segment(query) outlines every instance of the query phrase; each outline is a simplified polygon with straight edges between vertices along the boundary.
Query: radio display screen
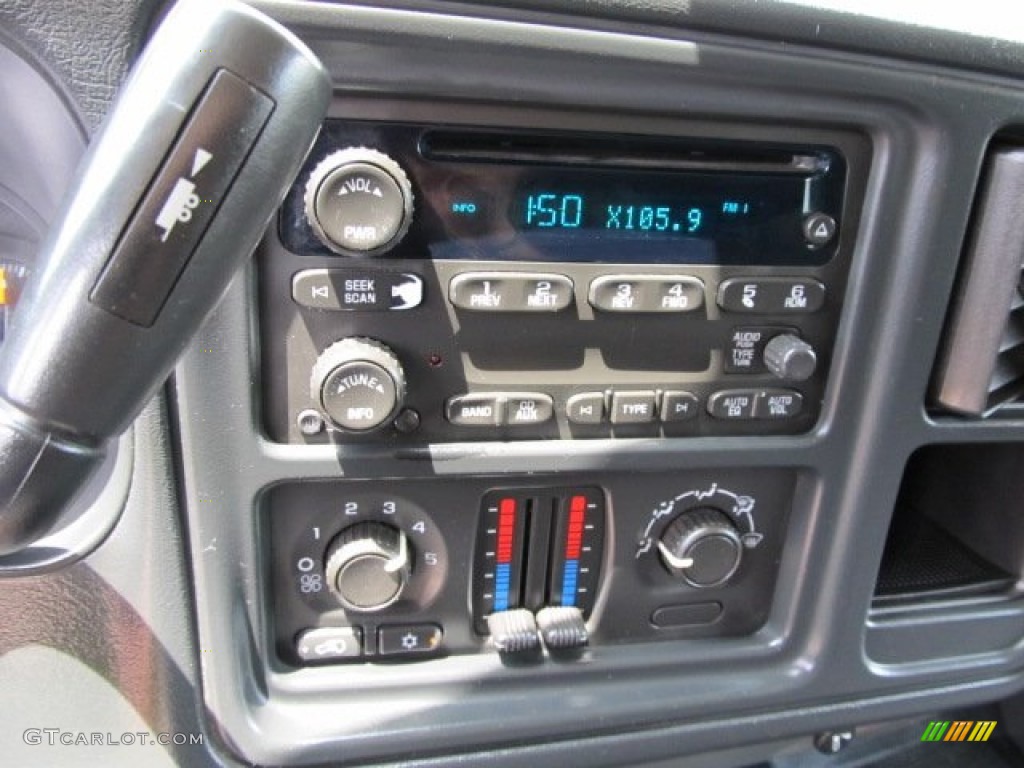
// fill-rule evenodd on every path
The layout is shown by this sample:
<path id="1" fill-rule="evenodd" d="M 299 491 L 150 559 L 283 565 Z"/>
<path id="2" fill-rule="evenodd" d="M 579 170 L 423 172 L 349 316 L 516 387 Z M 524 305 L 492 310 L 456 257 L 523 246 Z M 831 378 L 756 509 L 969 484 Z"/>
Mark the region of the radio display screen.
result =
<path id="1" fill-rule="evenodd" d="M 832 148 L 766 148 L 748 145 L 696 145 L 678 140 L 578 140 L 564 136 L 555 141 L 494 138 L 484 134 L 458 134 L 451 140 L 432 144 L 424 140 L 424 132 L 408 126 L 347 124 L 331 122 L 320 138 L 326 149 L 373 145 L 393 158 L 409 177 L 415 198 L 412 224 L 403 241 L 383 257 L 448 260 L 793 266 L 819 266 L 835 256 L 841 219 L 846 167 L 842 155 Z M 281 233 L 286 246 L 299 252 L 326 252 L 304 227 L 299 190 L 294 189 L 285 204 Z M 828 237 L 815 236 L 814 228 L 824 217 Z"/>

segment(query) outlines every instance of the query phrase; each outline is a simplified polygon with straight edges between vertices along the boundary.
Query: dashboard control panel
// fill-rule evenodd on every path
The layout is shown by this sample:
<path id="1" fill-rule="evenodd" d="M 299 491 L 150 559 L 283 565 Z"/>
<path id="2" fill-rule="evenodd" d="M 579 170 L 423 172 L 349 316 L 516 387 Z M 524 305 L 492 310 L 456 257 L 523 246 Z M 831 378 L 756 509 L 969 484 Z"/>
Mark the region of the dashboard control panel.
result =
<path id="1" fill-rule="evenodd" d="M 363 480 L 329 480 L 278 485 L 267 492 L 262 502 L 272 604 L 271 621 L 277 655 L 291 664 L 429 659 L 440 654 L 493 653 L 520 655 L 573 652 L 588 646 L 697 637 L 740 635 L 757 631 L 769 613 L 797 473 L 788 470 L 768 469 L 537 477 L 398 480 L 384 484 Z"/>
<path id="2" fill-rule="evenodd" d="M 260 251 L 260 277 L 264 423 L 270 438 L 283 442 L 371 442 L 422 443 L 522 439 L 783 434 L 807 432 L 817 421 L 842 304 L 859 202 L 849 194 L 845 136 L 827 133 L 805 143 L 520 132 L 328 120 L 305 168 L 281 208 L 275 237 Z"/>

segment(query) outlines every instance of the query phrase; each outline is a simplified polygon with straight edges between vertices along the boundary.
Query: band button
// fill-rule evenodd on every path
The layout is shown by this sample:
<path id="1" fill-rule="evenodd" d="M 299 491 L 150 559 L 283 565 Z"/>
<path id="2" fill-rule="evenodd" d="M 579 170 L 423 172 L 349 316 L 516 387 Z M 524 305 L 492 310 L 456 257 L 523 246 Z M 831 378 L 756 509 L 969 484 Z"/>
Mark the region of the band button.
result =
<path id="1" fill-rule="evenodd" d="M 452 425 L 478 427 L 502 425 L 504 418 L 504 402 L 501 396 L 493 394 L 469 394 L 451 397 L 446 404 L 446 413 L 447 419 Z"/>

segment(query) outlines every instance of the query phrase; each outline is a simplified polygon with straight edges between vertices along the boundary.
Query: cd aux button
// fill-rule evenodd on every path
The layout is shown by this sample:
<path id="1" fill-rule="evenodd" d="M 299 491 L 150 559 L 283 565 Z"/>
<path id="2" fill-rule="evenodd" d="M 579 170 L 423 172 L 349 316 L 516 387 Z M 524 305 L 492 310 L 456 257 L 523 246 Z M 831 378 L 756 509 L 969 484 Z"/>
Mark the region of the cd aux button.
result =
<path id="1" fill-rule="evenodd" d="M 535 393 L 509 393 L 505 395 L 506 401 L 506 423 L 511 426 L 515 426 L 545 423 L 553 418 L 554 412 L 553 401 L 551 397 L 545 394 Z"/>
<path id="2" fill-rule="evenodd" d="M 590 285 L 589 304 L 601 312 L 626 313 L 667 313 L 692 311 L 704 306 L 704 284 L 696 278 L 688 276 L 658 275 L 607 275 L 595 279 Z"/>
<path id="3" fill-rule="evenodd" d="M 453 278 L 449 287 L 449 297 L 452 304 L 462 310 L 486 312 L 528 312 L 549 313 L 564 310 L 573 302 L 573 282 L 565 275 L 541 273 L 481 272 L 461 273 Z"/>

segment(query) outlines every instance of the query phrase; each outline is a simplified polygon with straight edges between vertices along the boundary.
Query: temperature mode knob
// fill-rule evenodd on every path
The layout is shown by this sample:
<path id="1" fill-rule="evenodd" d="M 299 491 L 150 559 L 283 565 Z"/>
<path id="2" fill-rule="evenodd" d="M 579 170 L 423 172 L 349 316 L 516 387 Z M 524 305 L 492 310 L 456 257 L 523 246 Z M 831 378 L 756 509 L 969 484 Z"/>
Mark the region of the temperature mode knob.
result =
<path id="1" fill-rule="evenodd" d="M 353 256 L 371 256 L 385 252 L 397 244 L 407 232 L 413 214 L 413 194 L 410 181 L 400 166 L 387 155 L 365 147 L 354 147 L 332 153 L 318 164 L 307 182 L 304 199 L 306 216 L 316 235 L 326 246 L 336 253 Z"/>
<path id="2" fill-rule="evenodd" d="M 658 543 L 658 548 L 664 563 L 671 571 L 680 575 L 693 587 L 715 587 L 723 584 L 738 570 L 743 550 L 743 544 L 736 525 L 722 512 L 709 506 L 688 511 L 677 518 L 666 529 Z"/>
<path id="3" fill-rule="evenodd" d="M 763 356 L 765 366 L 776 376 L 781 379 L 793 381 L 803 381 L 809 378 L 815 372 L 817 361 L 817 356 L 812 346 L 794 334 L 783 334 L 773 338 L 765 345 Z"/>
<path id="4" fill-rule="evenodd" d="M 405 395 L 405 376 L 399 360 L 389 348 L 372 339 L 351 337 L 334 343 L 321 354 L 313 368 L 311 379 L 311 397 L 333 423 L 342 430 L 355 433 L 365 433 L 379 428 L 394 418 Z"/>
<path id="5" fill-rule="evenodd" d="M 407 537 L 398 529 L 382 523 L 367 522 L 354 525 L 342 531 L 329 546 L 326 562 L 326 579 L 328 586 L 347 609 L 360 612 L 374 612 L 388 607 L 398 600 L 409 579 L 411 561 Z"/>

